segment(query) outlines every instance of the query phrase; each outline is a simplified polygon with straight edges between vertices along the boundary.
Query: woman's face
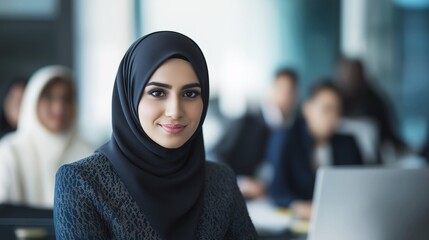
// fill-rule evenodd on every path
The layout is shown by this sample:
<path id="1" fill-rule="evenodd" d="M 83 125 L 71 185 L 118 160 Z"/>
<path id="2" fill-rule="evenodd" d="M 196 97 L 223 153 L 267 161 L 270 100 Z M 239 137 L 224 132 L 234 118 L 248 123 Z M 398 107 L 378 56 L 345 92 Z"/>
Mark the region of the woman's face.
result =
<path id="1" fill-rule="evenodd" d="M 40 122 L 50 131 L 56 133 L 60 133 L 66 131 L 70 127 L 73 122 L 75 115 L 75 106 L 74 95 L 72 86 L 68 83 L 64 81 L 57 81 L 53 80 L 53 82 L 49 83 L 42 92 L 38 102 L 37 108 L 37 112 Z"/>
<path id="2" fill-rule="evenodd" d="M 341 103 L 339 97 L 333 92 L 329 90 L 323 90 L 318 93 L 310 100 L 306 102 L 304 111 L 309 128 L 313 136 L 317 139 L 321 140 L 325 140 L 329 138 L 334 132 L 336 128 L 340 118 L 341 114 Z"/>
<path id="3" fill-rule="evenodd" d="M 203 111 L 203 103 L 201 95 L 201 87 L 197 77 L 190 63 L 181 59 L 173 58 L 168 60 L 157 69 L 149 80 L 142 94 L 138 107 L 138 112 L 140 123 L 145 133 L 155 142 L 161 146 L 170 149 L 179 148 L 190 139 L 198 127 Z"/>
<path id="4" fill-rule="evenodd" d="M 281 110 L 281 111 L 285 116 L 291 113 L 293 110 L 295 103 L 296 88 L 290 76 L 284 75 L 280 75 L 274 82 L 272 91 L 270 93 L 272 99 L 272 103 Z"/>

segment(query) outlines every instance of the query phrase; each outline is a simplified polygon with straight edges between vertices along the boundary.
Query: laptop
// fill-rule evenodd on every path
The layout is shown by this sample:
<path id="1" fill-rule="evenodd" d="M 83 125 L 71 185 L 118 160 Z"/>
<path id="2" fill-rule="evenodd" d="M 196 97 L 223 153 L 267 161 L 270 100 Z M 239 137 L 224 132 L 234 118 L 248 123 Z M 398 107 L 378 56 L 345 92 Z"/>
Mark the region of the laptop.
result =
<path id="1" fill-rule="evenodd" d="M 429 240 L 429 169 L 402 169 L 380 168 L 333 167 L 319 169 L 317 176 L 312 220 L 310 224 L 309 240 Z"/>

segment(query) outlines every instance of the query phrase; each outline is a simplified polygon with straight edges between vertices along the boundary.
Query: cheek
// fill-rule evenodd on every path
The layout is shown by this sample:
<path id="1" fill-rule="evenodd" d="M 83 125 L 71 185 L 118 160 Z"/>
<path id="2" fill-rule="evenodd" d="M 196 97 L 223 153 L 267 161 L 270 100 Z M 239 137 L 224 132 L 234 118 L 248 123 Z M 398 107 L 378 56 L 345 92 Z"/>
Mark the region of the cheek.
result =
<path id="1" fill-rule="evenodd" d="M 339 123 L 340 118 L 338 114 L 336 113 L 332 113 L 334 114 L 331 114 L 330 118 L 330 122 L 331 128 L 335 129 Z"/>
<path id="2" fill-rule="evenodd" d="M 294 97 L 292 93 L 288 94 L 285 94 L 284 98 L 283 99 L 283 103 L 287 106 L 291 105 L 293 103 L 294 99 Z"/>
<path id="3" fill-rule="evenodd" d="M 321 111 L 323 110 L 318 110 L 313 114 L 312 118 L 314 126 L 316 126 L 316 131 L 318 131 L 322 133 L 324 133 L 327 131 L 328 131 L 329 126 L 329 121 L 328 117 L 325 112 Z"/>
<path id="4" fill-rule="evenodd" d="M 337 125 L 337 118 L 335 114 L 331 113 L 325 113 L 324 117 L 323 118 L 323 127 L 325 132 L 330 132 L 334 131 Z"/>
<path id="5" fill-rule="evenodd" d="M 66 107 L 68 116 L 72 116 L 73 117 L 76 113 L 76 106 L 73 104 L 67 104 Z"/>
<path id="6" fill-rule="evenodd" d="M 63 122 L 67 127 L 75 120 L 76 114 L 76 106 L 73 104 L 65 104 L 64 109 L 65 107 Z"/>
<path id="7" fill-rule="evenodd" d="M 195 128 L 197 127 L 201 119 L 201 117 L 203 110 L 203 105 L 202 100 L 199 100 L 185 105 L 185 111 L 187 120 L 191 121 L 195 126 Z"/>
<path id="8" fill-rule="evenodd" d="M 37 114 L 40 120 L 45 121 L 49 119 L 49 105 L 43 101 L 41 101 L 38 103 L 37 110 Z"/>
<path id="9" fill-rule="evenodd" d="M 161 103 L 157 103 L 155 102 L 142 99 L 139 104 L 138 109 L 139 120 L 144 130 L 146 131 L 145 127 L 146 128 L 148 128 L 154 125 L 154 122 L 158 119 L 163 115 L 164 109 L 163 105 Z"/>

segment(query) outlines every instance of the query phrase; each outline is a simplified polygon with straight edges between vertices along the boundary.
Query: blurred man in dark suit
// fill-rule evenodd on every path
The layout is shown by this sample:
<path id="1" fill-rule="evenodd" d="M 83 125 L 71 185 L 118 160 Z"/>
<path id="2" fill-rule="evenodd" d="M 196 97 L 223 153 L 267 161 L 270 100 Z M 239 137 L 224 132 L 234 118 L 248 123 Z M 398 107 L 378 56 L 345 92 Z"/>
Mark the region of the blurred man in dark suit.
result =
<path id="1" fill-rule="evenodd" d="M 270 148 L 269 143 L 273 131 L 280 129 L 284 129 L 292 124 L 294 120 L 297 94 L 298 77 L 294 70 L 285 68 L 278 71 L 277 72 L 267 94 L 267 99 L 261 105 L 260 110 L 256 113 L 248 113 L 243 117 L 232 122 L 225 132 L 225 134 L 214 149 L 214 154 L 218 160 L 227 164 L 234 170 L 238 177 L 239 181 L 239 186 L 243 194 L 247 198 L 255 198 L 264 195 L 265 191 L 265 184 L 258 178 L 258 173 Z"/>

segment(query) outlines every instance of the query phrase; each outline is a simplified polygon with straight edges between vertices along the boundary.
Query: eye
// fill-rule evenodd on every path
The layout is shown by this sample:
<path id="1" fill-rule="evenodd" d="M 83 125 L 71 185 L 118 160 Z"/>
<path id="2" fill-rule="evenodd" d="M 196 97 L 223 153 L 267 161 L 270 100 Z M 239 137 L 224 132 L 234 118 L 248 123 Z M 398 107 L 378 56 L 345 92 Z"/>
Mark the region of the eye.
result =
<path id="1" fill-rule="evenodd" d="M 164 91 L 159 89 L 155 89 L 148 92 L 148 94 L 150 94 L 152 96 L 157 98 L 162 97 L 166 95 Z"/>
<path id="2" fill-rule="evenodd" d="M 195 98 L 199 96 L 200 94 L 201 93 L 195 90 L 187 90 L 189 91 L 185 91 L 183 94 L 184 97 L 191 98 Z"/>

